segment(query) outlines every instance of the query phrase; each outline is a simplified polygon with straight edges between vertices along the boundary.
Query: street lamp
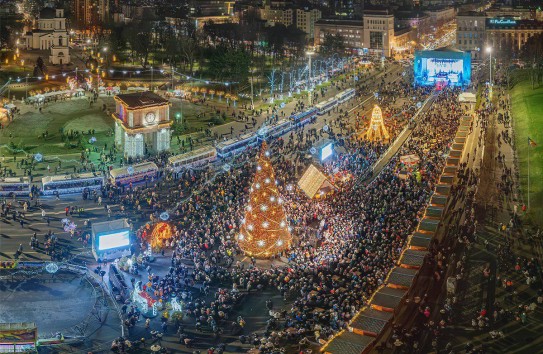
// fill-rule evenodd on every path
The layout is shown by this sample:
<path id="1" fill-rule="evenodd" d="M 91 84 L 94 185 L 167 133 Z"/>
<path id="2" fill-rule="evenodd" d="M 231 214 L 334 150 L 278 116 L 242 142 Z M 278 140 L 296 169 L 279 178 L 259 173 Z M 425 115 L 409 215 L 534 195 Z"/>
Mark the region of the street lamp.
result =
<path id="1" fill-rule="evenodd" d="M 255 71 L 254 68 L 251 68 L 250 71 L 251 76 L 250 76 L 251 94 L 251 110 L 254 110 L 254 101 L 253 84 L 253 76 Z"/>
<path id="2" fill-rule="evenodd" d="M 105 62 L 106 60 L 105 64 L 107 68 L 108 65 L 108 61 L 107 54 L 108 48 L 106 47 L 104 47 L 103 50 L 105 57 Z"/>
<path id="3" fill-rule="evenodd" d="M 492 78 L 492 47 L 488 46 L 490 47 L 486 47 L 486 52 L 489 53 L 490 57 L 490 65 L 489 63 L 490 71 L 490 80 L 489 80 L 491 87 L 493 83 Z"/>
<path id="4" fill-rule="evenodd" d="M 306 55 L 308 56 L 308 86 L 307 84 L 308 89 L 309 105 L 313 104 L 312 103 L 311 82 L 311 72 L 312 60 L 312 56 L 316 53 L 313 51 L 306 51 Z"/>

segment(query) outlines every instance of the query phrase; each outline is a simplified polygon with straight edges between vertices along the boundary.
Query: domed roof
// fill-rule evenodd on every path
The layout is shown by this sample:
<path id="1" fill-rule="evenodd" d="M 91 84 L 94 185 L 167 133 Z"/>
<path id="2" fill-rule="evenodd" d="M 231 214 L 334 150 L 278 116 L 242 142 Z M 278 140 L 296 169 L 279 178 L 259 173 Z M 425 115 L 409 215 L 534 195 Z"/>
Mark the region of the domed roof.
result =
<path id="1" fill-rule="evenodd" d="M 50 7 L 45 7 L 47 8 L 44 8 L 40 11 L 39 16 L 40 19 L 52 19 L 56 18 L 56 10 Z"/>

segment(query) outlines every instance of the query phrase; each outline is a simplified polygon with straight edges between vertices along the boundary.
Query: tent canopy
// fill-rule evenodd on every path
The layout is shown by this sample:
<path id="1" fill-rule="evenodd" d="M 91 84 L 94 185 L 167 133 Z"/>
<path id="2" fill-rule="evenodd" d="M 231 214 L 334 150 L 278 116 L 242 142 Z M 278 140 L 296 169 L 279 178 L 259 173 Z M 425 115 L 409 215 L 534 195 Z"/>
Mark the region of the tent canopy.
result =
<path id="1" fill-rule="evenodd" d="M 304 192 L 309 198 L 313 198 L 320 190 L 327 190 L 334 189 L 334 187 L 328 180 L 325 174 L 323 173 L 313 165 L 310 165 L 306 171 L 298 182 L 298 185 Z"/>
<path id="2" fill-rule="evenodd" d="M 460 94 L 458 99 L 460 103 L 461 102 L 470 103 L 475 103 L 476 101 L 476 96 L 474 93 L 470 92 L 464 92 Z"/>

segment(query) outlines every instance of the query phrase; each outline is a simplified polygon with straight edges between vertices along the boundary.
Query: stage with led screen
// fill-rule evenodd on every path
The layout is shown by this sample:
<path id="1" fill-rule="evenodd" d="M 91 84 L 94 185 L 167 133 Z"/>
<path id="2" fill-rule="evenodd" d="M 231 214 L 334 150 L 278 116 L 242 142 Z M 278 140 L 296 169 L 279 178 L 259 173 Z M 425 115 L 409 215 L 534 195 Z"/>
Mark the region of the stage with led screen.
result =
<path id="1" fill-rule="evenodd" d="M 429 85 L 446 86 L 465 86 L 469 84 L 471 80 L 471 57 L 470 53 L 464 52 L 450 48 L 443 48 L 431 51 L 417 51 L 415 54 L 414 66 L 415 80 L 415 85 L 431 86 Z"/>

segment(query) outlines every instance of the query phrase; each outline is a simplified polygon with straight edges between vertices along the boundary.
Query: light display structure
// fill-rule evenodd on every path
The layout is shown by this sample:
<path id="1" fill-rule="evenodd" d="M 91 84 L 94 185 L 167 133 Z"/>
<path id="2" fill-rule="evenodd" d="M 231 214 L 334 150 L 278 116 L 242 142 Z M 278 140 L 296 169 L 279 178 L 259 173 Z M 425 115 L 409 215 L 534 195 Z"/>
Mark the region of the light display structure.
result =
<path id="1" fill-rule="evenodd" d="M 155 226 L 152 232 L 149 240 L 151 247 L 154 252 L 158 252 L 165 247 L 165 242 L 171 238 L 173 234 L 173 228 L 169 223 L 165 222 L 158 222 Z"/>
<path id="2" fill-rule="evenodd" d="M 281 252 L 289 248 L 292 241 L 288 223 L 283 206 L 284 201 L 279 194 L 277 186 L 273 167 L 269 157 L 266 143 L 264 141 L 259 155 L 254 179 L 250 189 L 250 193 L 246 209 L 244 218 L 241 222 L 240 232 L 237 238 L 237 241 L 240 247 L 248 256 L 252 256 L 260 258 L 268 258 Z"/>
<path id="3" fill-rule="evenodd" d="M 157 301 L 150 296 L 145 290 L 143 290 L 142 284 L 141 280 L 135 283 L 134 289 L 132 293 L 131 299 L 133 303 L 137 306 L 141 313 L 144 317 L 148 318 L 157 317 L 158 313 Z"/>
<path id="4" fill-rule="evenodd" d="M 437 50 L 427 51 L 419 51 L 415 52 L 414 67 L 414 79 L 416 85 L 428 86 L 437 85 L 442 86 L 446 85 L 457 86 L 468 86 L 471 80 L 471 53 L 449 48 L 442 48 Z"/>
<path id="5" fill-rule="evenodd" d="M 384 124 L 384 122 L 381 108 L 375 104 L 374 110 L 373 108 L 370 124 L 367 130 L 364 135 L 366 139 L 372 141 L 376 141 L 389 140 L 389 134 Z"/>

